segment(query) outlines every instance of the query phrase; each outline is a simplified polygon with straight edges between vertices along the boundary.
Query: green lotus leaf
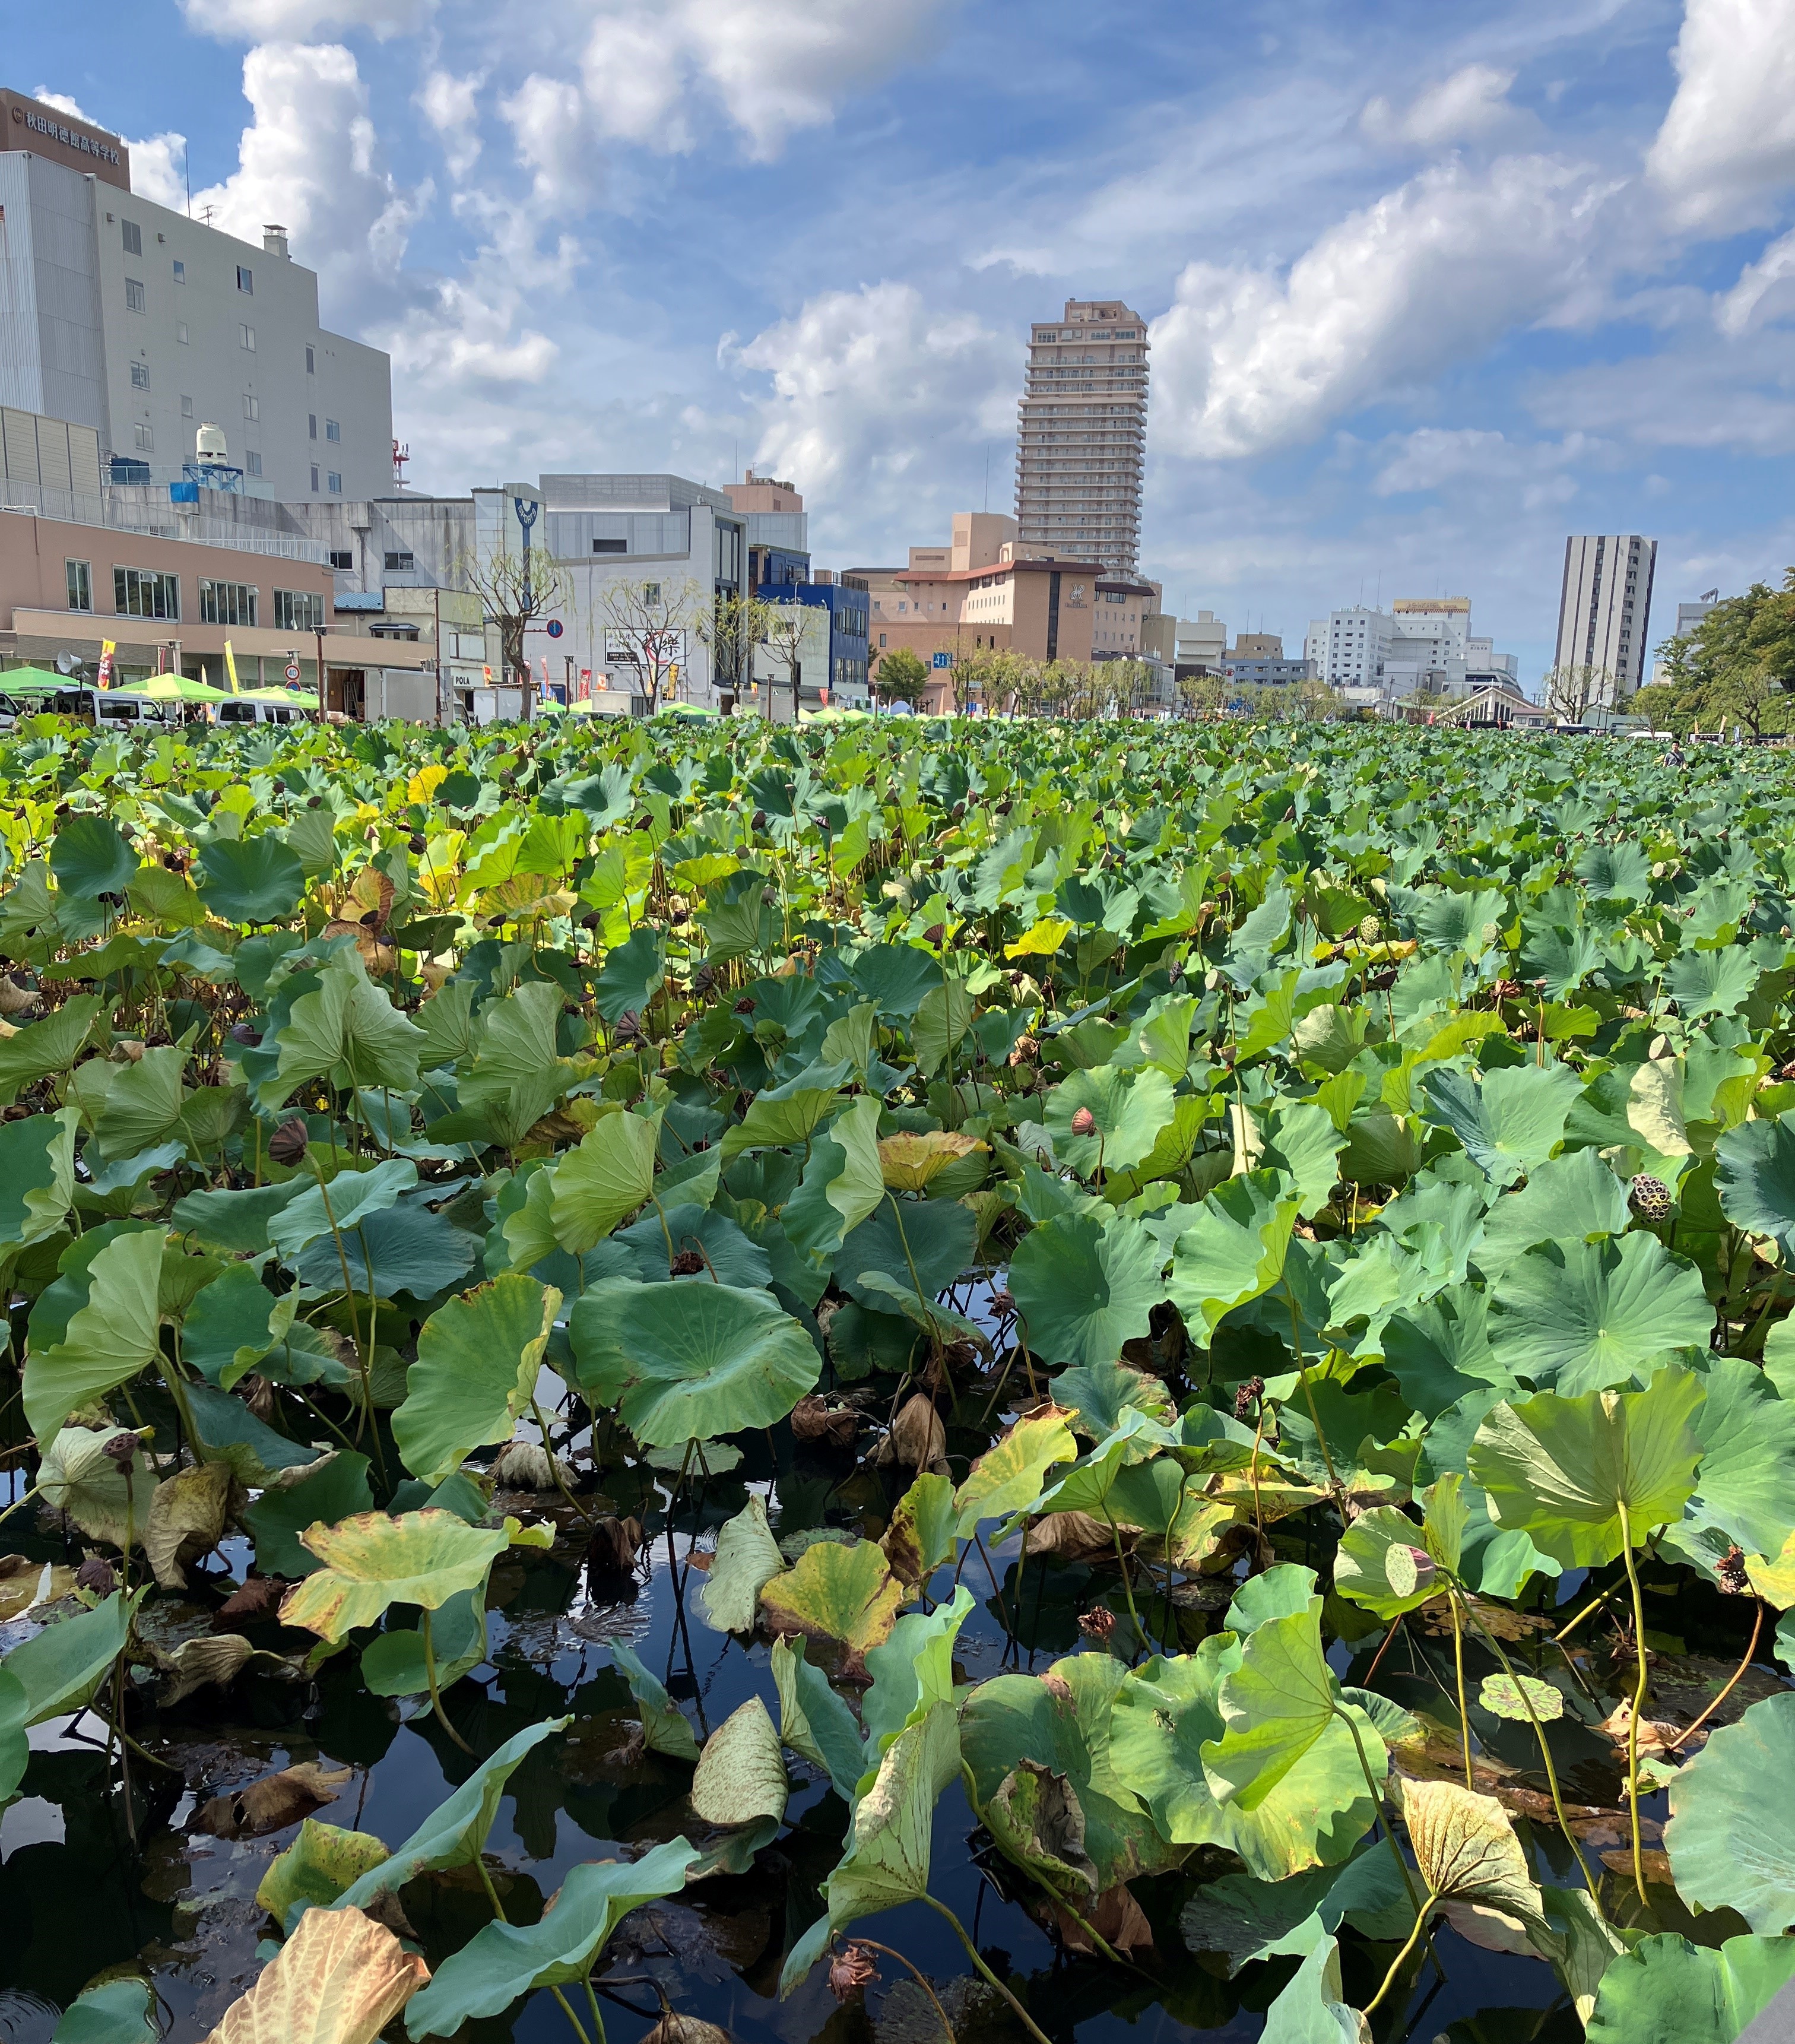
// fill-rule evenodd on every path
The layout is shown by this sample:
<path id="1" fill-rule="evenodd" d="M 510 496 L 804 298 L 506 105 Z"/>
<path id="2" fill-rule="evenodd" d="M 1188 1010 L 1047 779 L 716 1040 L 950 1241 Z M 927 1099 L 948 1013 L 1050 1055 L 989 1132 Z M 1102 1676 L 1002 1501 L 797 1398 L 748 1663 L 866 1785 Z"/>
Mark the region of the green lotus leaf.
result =
<path id="1" fill-rule="evenodd" d="M 1527 1925 L 1529 1944 L 1551 1963 L 1570 1996 L 1579 2020 L 1587 2027 L 1601 1981 L 1613 1962 L 1627 1948 L 1625 1942 L 1603 1915 L 1595 1898 L 1585 1888 L 1565 1889 L 1548 1885 L 1541 1889 L 1543 1919 Z"/>
<path id="2" fill-rule="evenodd" d="M 297 1903 L 325 1907 L 336 1900 L 359 1877 L 388 1859 L 387 1847 L 378 1837 L 306 1818 L 293 1843 L 279 1854 L 263 1876 L 255 1893 L 256 1904 L 282 1923 Z"/>
<path id="3" fill-rule="evenodd" d="M 1387 1623 L 1425 1603 L 1443 1588 L 1429 1577 L 1417 1581 L 1416 1566 L 1410 1558 L 1406 1573 L 1409 1588 L 1398 1592 L 1386 1559 L 1393 1551 L 1408 1557 L 1421 1543 L 1422 1531 L 1404 1513 L 1393 1507 L 1379 1506 L 1364 1512 L 1348 1526 L 1336 1554 L 1335 1589 Z"/>
<path id="4" fill-rule="evenodd" d="M 324 1455 L 315 1462 L 282 1472 L 243 1512 L 243 1523 L 255 1543 L 256 1567 L 263 1573 L 295 1581 L 317 1571 L 321 1564 L 317 1556 L 301 1544 L 301 1535 L 313 1525 L 332 1526 L 357 1516 L 372 1514 L 373 1498 L 368 1480 L 370 1458 L 346 1449 Z"/>
<path id="5" fill-rule="evenodd" d="M 1023 1416 L 999 1441 L 979 1457 L 954 1494 L 957 1538 L 968 1540 L 981 1520 L 1031 1511 L 1043 1493 L 1048 1471 L 1057 1465 L 1075 1462 L 1078 1450 L 1064 1411 L 1055 1407 Z"/>
<path id="6" fill-rule="evenodd" d="M 761 1589 L 761 1602 L 776 1629 L 841 1642 L 853 1653 L 862 1654 L 887 1639 L 905 1595 L 876 1543 L 863 1540 L 848 1545 L 827 1540 L 808 1546 L 793 1568 L 768 1581 Z"/>
<path id="7" fill-rule="evenodd" d="M 1243 1639 L 1271 1620 L 1309 1614 L 1318 1616 L 1323 1608 L 1315 1572 L 1302 1564 L 1279 1563 L 1241 1583 L 1227 1608 L 1225 1621 L 1228 1628 Z"/>
<path id="8" fill-rule="evenodd" d="M 183 1396 L 194 1427 L 197 1447 L 205 1460 L 226 1462 L 244 1486 L 263 1487 L 282 1471 L 317 1462 L 323 1451 L 274 1431 L 241 1399 L 198 1381 L 188 1385 Z"/>
<path id="9" fill-rule="evenodd" d="M 389 1208 L 417 1183 L 416 1165 L 408 1158 L 387 1158 L 364 1170 L 343 1170 L 324 1185 L 313 1184 L 296 1194 L 267 1219 L 266 1240 L 286 1261 L 293 1261 L 313 1242 L 347 1235 L 366 1217 Z"/>
<path id="10" fill-rule="evenodd" d="M 483 1926 L 470 1943 L 439 1964 L 431 1981 L 407 2006 L 406 2029 L 410 2038 L 455 2035 L 470 2020 L 502 2015 L 514 2002 L 535 1989 L 589 1978 L 612 1932 L 627 1914 L 642 1904 L 679 1892 L 700 1854 L 682 1837 L 654 1848 L 635 1860 L 587 1862 L 572 1869 L 538 1923 L 527 1927 L 495 1922 Z"/>
<path id="11" fill-rule="evenodd" d="M 282 1605 L 282 1622 L 311 1631 L 326 1641 L 338 1642 L 358 1626 L 374 1624 L 393 1603 L 411 1604 L 435 1612 L 454 1596 L 483 1584 L 494 1559 L 512 1543 L 509 1526 L 489 1531 L 472 1527 L 451 1512 L 433 1509 L 405 1512 L 394 1518 L 378 1511 L 359 1514 L 334 1526 L 313 1525 L 301 1537 L 303 1544 L 323 1564 L 287 1594 Z"/>
<path id="12" fill-rule="evenodd" d="M 148 1592 L 144 1589 L 128 1595 L 116 1591 L 91 1609 L 78 1612 L 32 1635 L 8 1652 L 2 1667 L 23 1690 L 22 1721 L 27 1727 L 75 1711 L 90 1701 L 128 1642 L 132 1621 Z"/>
<path id="13" fill-rule="evenodd" d="M 1627 1537 L 1639 1546 L 1655 1527 L 1679 1520 L 1695 1484 L 1701 1444 L 1691 1424 L 1705 1397 L 1701 1380 L 1686 1370 L 1666 1367 L 1640 1393 L 1591 1392 L 1574 1400 L 1548 1393 L 1517 1404 L 1498 1404 L 1479 1427 L 1471 1448 L 1469 1473 L 1486 1493 L 1490 1518 L 1504 1528 L 1524 1532 L 1534 1545 L 1564 1566 L 1600 1566 L 1619 1556 Z"/>
<path id="14" fill-rule="evenodd" d="M 1127 1170 L 1151 1155 L 1160 1132 L 1173 1118 L 1173 1082 L 1153 1065 L 1133 1070 L 1105 1065 L 1075 1072 L 1048 1097 L 1044 1122 L 1053 1139 L 1055 1158 L 1081 1176 L 1095 1179 L 1101 1171 Z M 1087 1132 L 1076 1131 L 1072 1124 L 1080 1112 L 1089 1113 L 1091 1124 Z"/>
<path id="15" fill-rule="evenodd" d="M 153 1984 L 149 1979 L 136 1973 L 115 1977 L 83 1989 L 63 2011 L 52 2035 L 51 2044 L 155 2044 L 159 2034 Z"/>
<path id="16" fill-rule="evenodd" d="M 1795 1120 L 1786 1114 L 1774 1120 L 1754 1120 L 1720 1136 L 1716 1144 L 1715 1189 L 1723 1214 L 1736 1227 L 1774 1242 L 1785 1263 L 1795 1262 Z"/>
<path id="17" fill-rule="evenodd" d="M 658 1136 L 657 1123 L 642 1116 L 626 1113 L 605 1116 L 556 1166 L 553 1175 L 552 1225 L 560 1246 L 573 1255 L 584 1255 L 647 1201 L 652 1191 Z"/>
<path id="18" fill-rule="evenodd" d="M 1693 1909 L 1735 1909 L 1755 1931 L 1772 1936 L 1795 1924 L 1795 1777 L 1789 1765 L 1791 1739 L 1795 1738 L 1795 1692 L 1785 1692 L 1752 1704 L 1736 1724 L 1720 1727 L 1671 1779 L 1665 1844 L 1678 1893 Z"/>
<path id="19" fill-rule="evenodd" d="M 1692 1422 L 1702 1448 L 1696 1493 L 1686 1505 L 1682 1522 L 1667 1533 L 1665 1543 L 1697 1567 L 1706 1570 L 1713 1560 L 1701 1544 L 1705 1533 L 1722 1553 L 1736 1543 L 1748 1554 L 1778 1555 L 1795 1531 L 1795 1404 L 1778 1396 L 1766 1372 L 1739 1356 L 1715 1355 L 1704 1376 L 1706 1397 Z"/>
<path id="20" fill-rule="evenodd" d="M 1147 1335 L 1152 1308 L 1166 1296 L 1161 1272 L 1164 1254 L 1153 1237 L 1137 1223 L 1119 1216 L 1101 1226 L 1089 1216 L 1062 1216 L 1032 1231 L 1015 1251 L 1010 1264 L 1009 1284 L 1023 1321 L 1028 1347 L 1049 1363 L 1095 1364 L 1114 1362 L 1126 1341 Z"/>
<path id="21" fill-rule="evenodd" d="M 961 1744 L 972 1801 L 980 1812 L 1023 1759 L 1034 1760 L 1067 1779 L 1084 1815 L 1086 1849 L 1103 1891 L 1137 1873 L 1154 1872 L 1180 1856 L 1156 1829 L 1144 1804 L 1118 1770 L 1112 1749 L 1114 1704 L 1129 1672 L 1123 1665 L 1106 1655 L 1089 1653 L 1055 1662 L 1047 1676 L 1000 1675 L 976 1687 L 961 1706 Z"/>
<path id="22" fill-rule="evenodd" d="M 307 1180 L 295 1179 L 282 1185 L 254 1187 L 230 1191 L 202 1191 L 186 1194 L 171 1211 L 171 1225 L 192 1239 L 201 1248 L 240 1255 L 254 1254 L 269 1248 L 274 1218 L 313 1188 Z"/>
<path id="23" fill-rule="evenodd" d="M 1548 1723 L 1561 1718 L 1564 1712 L 1564 1694 L 1551 1684 L 1528 1675 L 1500 1673 L 1484 1676 L 1479 1688 L 1480 1706 L 1496 1717 L 1511 1721 Z"/>
<path id="24" fill-rule="evenodd" d="M 695 1765 L 700 1754 L 688 1721 L 673 1704 L 665 1688 L 631 1650 L 619 1641 L 611 1646 L 614 1662 L 623 1672 L 638 1706 L 645 1748 Z"/>
<path id="25" fill-rule="evenodd" d="M 929 1892 L 934 1810 L 942 1790 L 958 1771 L 961 1757 L 953 1705 L 940 1701 L 901 1731 L 880 1762 L 876 1778 L 856 1807 L 846 1852 L 825 1884 L 825 1918 L 792 1949 L 781 1974 L 781 1992 L 787 1995 L 801 1981 L 830 1938 L 857 1919 L 918 1900 Z"/>
<path id="26" fill-rule="evenodd" d="M 826 1066 L 812 1066 L 784 1085 L 765 1089 L 756 1095 L 742 1120 L 727 1130 L 721 1143 L 724 1170 L 744 1151 L 765 1147 L 804 1147 L 836 1108 L 841 1088 L 851 1077 L 851 1068 L 843 1062 Z"/>
<path id="27" fill-rule="evenodd" d="M 0 1255 L 8 1249 L 28 1246 L 54 1235 L 62 1227 L 75 1193 L 75 1146 L 79 1124 L 79 1110 L 71 1105 L 53 1113 L 40 1113 L 0 1123 Z"/>
<path id="28" fill-rule="evenodd" d="M 1299 1216 L 1308 1219 L 1326 1204 L 1337 1180 L 1339 1154 L 1347 1142 L 1346 1132 L 1337 1128 L 1325 1110 L 1312 1101 L 1279 1100 L 1268 1118 L 1264 1157 L 1266 1166 L 1285 1173 L 1296 1186 Z"/>
<path id="29" fill-rule="evenodd" d="M 1497 1365 L 1512 1376 L 1570 1397 L 1625 1385 L 1678 1349 L 1706 1350 L 1714 1319 L 1699 1270 L 1672 1254 L 1651 1235 L 1632 1234 L 1613 1240 L 1542 1243 L 1511 1262 L 1494 1288 L 1488 1318 L 1489 1339 Z"/>
<path id="30" fill-rule="evenodd" d="M 1752 996 L 1759 984 L 1759 969 L 1748 951 L 1730 946 L 1716 951 L 1686 951 L 1671 961 L 1664 973 L 1664 989 L 1685 1019 L 1692 1020 L 1705 1015 L 1734 1015 Z"/>
<path id="31" fill-rule="evenodd" d="M 393 1300 L 403 1294 L 425 1299 L 460 1282 L 479 1253 L 477 1238 L 424 1205 L 405 1204 L 366 1213 L 345 1236 L 340 1261 L 336 1241 L 328 1235 L 316 1239 L 298 1257 L 294 1266 L 303 1283 L 339 1292 L 345 1264 L 351 1289 L 362 1295 Z"/>
<path id="32" fill-rule="evenodd" d="M 594 1005 L 607 1021 L 615 1024 L 630 1011 L 644 1012 L 654 995 L 665 982 L 665 940 L 661 932 L 644 924 L 624 943 L 611 949 L 594 983 Z"/>
<path id="33" fill-rule="evenodd" d="M 188 1053 L 178 1045 L 147 1049 L 136 1061 L 120 1069 L 108 1089 L 105 1102 L 95 1121 L 95 1153 L 106 1160 L 129 1159 L 155 1147 L 178 1128 L 184 1093 L 182 1080 Z"/>
<path id="34" fill-rule="evenodd" d="M 1566 1120 L 1581 1088 L 1576 1074 L 1563 1065 L 1503 1066 L 1487 1072 L 1480 1084 L 1456 1070 L 1432 1070 L 1422 1079 L 1430 1119 L 1452 1129 L 1492 1185 L 1505 1186 L 1546 1162 L 1563 1135 Z"/>
<path id="35" fill-rule="evenodd" d="M 1293 1181 L 1280 1172 L 1260 1170 L 1233 1178 L 1206 1197 L 1195 1220 L 1177 1239 L 1168 1292 L 1199 1347 L 1206 1347 L 1224 1314 L 1268 1291 L 1280 1279 L 1300 1201 Z"/>
<path id="36" fill-rule="evenodd" d="M 42 1020 L 32 1023 L 0 1043 L 0 1106 L 12 1106 L 21 1090 L 42 1079 L 67 1071 L 86 1044 L 97 1021 L 108 1005 L 100 996 L 79 996 L 68 1001 Z"/>
<path id="37" fill-rule="evenodd" d="M 199 893 L 207 909 L 227 922 L 263 924 L 286 920 L 297 908 L 306 886 L 306 870 L 297 854 L 277 836 L 266 832 L 247 839 L 217 838 L 201 847 Z"/>
<path id="38" fill-rule="evenodd" d="M 1740 1936 L 1728 1939 L 1716 1949 L 1696 1946 L 1678 1934 L 1649 1935 L 1614 1961 L 1602 1977 L 1586 2027 L 1587 2044 L 1733 2044 L 1795 1976 L 1795 1942 L 1785 1938 Z"/>
<path id="39" fill-rule="evenodd" d="M 22 1685 L 6 1665 L 0 1663 L 0 1810 L 13 1798 L 29 1766 L 31 1752 L 26 1723 L 27 1697 Z"/>
<path id="40" fill-rule="evenodd" d="M 121 893 L 138 869 L 138 856 L 107 817 L 85 813 L 68 817 L 57 832 L 50 852 L 49 866 L 61 894 L 91 899 L 102 893 Z"/>
<path id="41" fill-rule="evenodd" d="M 373 1695 L 388 1696 L 417 1696 L 430 1688 L 431 1664 L 439 1689 L 444 1692 L 488 1658 L 485 1586 L 483 1583 L 447 1600 L 432 1615 L 429 1656 L 426 1656 L 421 1627 L 389 1626 L 363 1649 L 359 1664 L 363 1684 Z"/>
<path id="42" fill-rule="evenodd" d="M 865 1743 L 851 1710 L 821 1671 L 807 1660 L 804 1638 L 777 1639 L 772 1651 L 772 1670 L 781 1704 L 781 1742 L 826 1771 L 836 1792 L 851 1806 L 866 1765 Z"/>
<path id="43" fill-rule="evenodd" d="M 1361 2015 L 1344 2002 L 1338 1947 L 1331 1936 L 1316 1946 L 1269 2007 L 1260 2044 L 1360 2044 L 1364 2034 Z"/>
<path id="44" fill-rule="evenodd" d="M 393 1438 L 407 1470 L 433 1485 L 454 1472 L 475 1448 L 510 1441 L 518 1417 L 531 1406 L 546 1349 L 562 1302 L 560 1293 L 520 1274 L 508 1273 L 445 1303 L 426 1321 L 417 1339 L 417 1358 L 408 1374 L 405 1399 L 392 1416 Z"/>
<path id="45" fill-rule="evenodd" d="M 270 1106 L 278 1105 L 301 1081 L 323 1077 L 343 1090 L 366 1086 L 408 1093 L 416 1087 L 420 1052 L 426 1041 L 421 1031 L 393 1005 L 384 989 L 370 982 L 358 957 L 334 962 L 321 973 L 317 989 L 294 1000 L 287 1023 L 274 1034 L 278 1055 L 275 1076 L 263 1089 Z"/>
<path id="46" fill-rule="evenodd" d="M 623 1393 L 620 1412 L 624 1422 L 644 1446 L 661 1447 L 769 1425 L 784 1417 L 820 1378 L 822 1359 L 807 1334 L 769 1294 L 719 1285 L 670 1283 L 630 1288 L 616 1307 L 616 1338 L 632 1364 L 635 1379 Z"/>
<path id="47" fill-rule="evenodd" d="M 510 1777 L 537 1745 L 566 1729 L 572 1719 L 564 1716 L 538 1722 L 516 1733 L 474 1769 L 469 1777 L 384 1861 L 362 1874 L 330 1907 L 366 1910 L 379 1895 L 396 1892 L 421 1873 L 470 1865 L 479 1858 Z M 290 1932 L 293 1924 L 290 1917 L 285 1927 Z"/>
<path id="48" fill-rule="evenodd" d="M 972 1212 L 956 1201 L 895 1199 L 888 1196 L 868 1219 L 849 1233 L 834 1258 L 838 1284 L 862 1305 L 886 1314 L 892 1311 L 892 1300 L 860 1283 L 861 1273 L 876 1273 L 930 1303 L 961 1274 L 974 1258 L 979 1226 Z"/>
<path id="49" fill-rule="evenodd" d="M 863 1658 L 873 1681 L 862 1703 L 862 1715 L 869 1750 L 876 1755 L 919 1709 L 953 1697 L 954 1689 L 953 1651 L 961 1626 L 975 1606 L 965 1585 L 956 1585 L 951 1600 L 927 1612 L 909 1612 L 898 1619 L 885 1642 L 869 1649 Z"/>
<path id="50" fill-rule="evenodd" d="M 1445 1292 L 1425 1303 L 1394 1311 L 1386 1324 L 1381 1338 L 1384 1364 L 1412 1408 L 1430 1421 L 1482 1386 L 1495 1385 L 1505 1391 L 1516 1387 L 1496 1360 L 1487 1334 L 1488 1294 L 1467 1285 Z"/>
<path id="51" fill-rule="evenodd" d="M 849 1233 L 875 1212 L 886 1195 L 877 1132 L 880 1102 L 873 1096 L 861 1096 L 837 1114 L 827 1131 L 815 1136 L 800 1186 L 782 1209 L 781 1222 L 796 1249 L 814 1265 L 827 1266 Z"/>
<path id="52" fill-rule="evenodd" d="M 1568 1244 L 1600 1235 L 1624 1235 L 1632 1219 L 1624 1185 L 1594 1148 L 1581 1148 L 1538 1164 L 1528 1175 L 1525 1185 L 1494 1200 L 1483 1219 L 1481 1235 L 1473 1254 L 1477 1267 L 1494 1283 L 1528 1250 L 1538 1243 Z"/>
<path id="53" fill-rule="evenodd" d="M 63 1339 L 40 1352 L 34 1346 L 27 1357 L 23 1378 L 23 1403 L 28 1423 L 38 1441 L 47 1443 L 72 1412 L 161 1362 L 159 1289 L 164 1240 L 159 1229 L 120 1235 L 99 1251 L 90 1266 L 88 1299 L 70 1318 Z"/>
<path id="54" fill-rule="evenodd" d="M 700 1589 L 700 1602 L 707 1622 L 718 1631 L 749 1633 L 755 1628 L 761 1587 L 782 1571 L 785 1565 L 769 1527 L 764 1499 L 751 1493 L 745 1508 L 721 1527 L 715 1551 Z"/>
<path id="55" fill-rule="evenodd" d="M 734 1827 L 782 1818 L 790 1793 L 780 1739 L 759 1696 L 749 1698 L 708 1738 L 700 1754 L 691 1790 L 692 1808 L 705 1823 Z"/>

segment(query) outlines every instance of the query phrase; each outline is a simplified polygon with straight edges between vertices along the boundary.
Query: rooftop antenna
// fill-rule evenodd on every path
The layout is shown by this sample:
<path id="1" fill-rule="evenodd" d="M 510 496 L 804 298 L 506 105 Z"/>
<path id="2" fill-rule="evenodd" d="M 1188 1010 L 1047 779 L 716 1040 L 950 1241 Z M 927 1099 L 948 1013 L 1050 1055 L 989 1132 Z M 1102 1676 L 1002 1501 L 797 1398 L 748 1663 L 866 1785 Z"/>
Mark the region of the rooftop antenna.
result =
<path id="1" fill-rule="evenodd" d="M 201 216 L 204 224 L 211 225 L 217 208 L 210 203 L 201 208 Z"/>
<path id="2" fill-rule="evenodd" d="M 186 211 L 189 219 L 192 217 L 191 181 L 190 174 L 190 152 L 186 140 L 183 138 L 182 148 L 183 159 L 183 168 L 186 195 Z"/>

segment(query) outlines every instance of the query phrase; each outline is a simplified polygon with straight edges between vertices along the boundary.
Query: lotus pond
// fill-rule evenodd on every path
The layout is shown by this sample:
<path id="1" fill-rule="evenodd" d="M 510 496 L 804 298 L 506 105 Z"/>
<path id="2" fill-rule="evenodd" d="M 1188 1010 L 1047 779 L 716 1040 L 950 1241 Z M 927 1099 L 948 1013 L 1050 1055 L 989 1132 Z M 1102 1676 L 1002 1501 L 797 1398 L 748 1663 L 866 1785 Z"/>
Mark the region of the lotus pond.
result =
<path id="1" fill-rule="evenodd" d="M 39 2044 L 423 2039 L 1014 2044 L 1119 2037 L 1726 2044 L 1795 1976 L 1795 780 L 1786 755 L 1369 729 L 859 724 L 194 734 L 140 747 L 43 717 L 0 745 L 0 1242 L 10 1297 L 0 1569 L 0 2034 Z"/>

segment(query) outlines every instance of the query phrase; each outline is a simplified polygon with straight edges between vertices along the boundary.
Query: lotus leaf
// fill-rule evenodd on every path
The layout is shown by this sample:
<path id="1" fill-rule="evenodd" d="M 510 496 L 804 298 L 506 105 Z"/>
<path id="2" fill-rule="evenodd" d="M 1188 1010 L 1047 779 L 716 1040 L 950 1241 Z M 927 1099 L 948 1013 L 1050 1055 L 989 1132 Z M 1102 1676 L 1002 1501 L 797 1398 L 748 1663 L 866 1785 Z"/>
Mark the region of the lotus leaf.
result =
<path id="1" fill-rule="evenodd" d="M 776 1629 L 839 1642 L 861 1655 L 887 1639 L 903 1600 L 903 1588 L 893 1575 L 881 1549 L 874 1543 L 861 1540 L 850 1546 L 823 1541 L 807 1548 L 793 1568 L 768 1581 L 760 1590 L 761 1604 Z"/>

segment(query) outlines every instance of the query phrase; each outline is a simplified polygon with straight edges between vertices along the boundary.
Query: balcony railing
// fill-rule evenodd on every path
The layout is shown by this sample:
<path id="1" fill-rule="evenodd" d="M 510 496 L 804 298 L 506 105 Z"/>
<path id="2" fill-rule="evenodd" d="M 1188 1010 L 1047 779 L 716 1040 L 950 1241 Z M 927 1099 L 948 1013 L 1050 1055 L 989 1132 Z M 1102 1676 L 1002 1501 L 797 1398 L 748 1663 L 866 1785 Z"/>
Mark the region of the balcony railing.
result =
<path id="1" fill-rule="evenodd" d="M 109 499 L 109 494 L 75 492 L 10 478 L 0 478 L 0 512 L 23 516 L 28 513 L 49 521 L 208 546 L 275 559 L 328 566 L 328 549 L 318 542 L 298 535 L 205 517 L 201 512 L 179 513 L 172 504 L 159 509 L 123 506 Z"/>

